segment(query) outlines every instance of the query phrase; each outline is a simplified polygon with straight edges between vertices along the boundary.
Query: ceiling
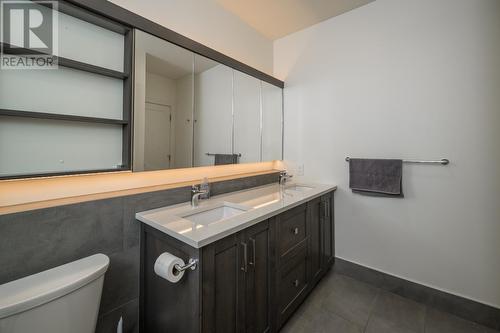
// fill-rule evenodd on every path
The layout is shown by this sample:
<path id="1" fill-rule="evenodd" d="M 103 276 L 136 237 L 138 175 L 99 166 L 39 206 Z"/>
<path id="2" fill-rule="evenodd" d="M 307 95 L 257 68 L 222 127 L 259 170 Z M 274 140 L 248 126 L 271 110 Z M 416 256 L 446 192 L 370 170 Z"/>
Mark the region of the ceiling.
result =
<path id="1" fill-rule="evenodd" d="M 228 11 L 234 14 L 256 30 L 268 38 L 274 40 L 303 29 L 330 18 L 341 14 L 376 0 L 214 0 Z"/>
<path id="2" fill-rule="evenodd" d="M 154 56 L 150 54 L 146 54 L 146 72 L 152 73 L 166 77 L 175 80 L 180 78 L 190 73 L 192 68 L 187 67 L 180 64 L 173 64 L 158 57 Z"/>
<path id="3" fill-rule="evenodd" d="M 184 61 L 161 58 L 146 52 L 146 72 L 152 73 L 166 77 L 175 80 L 179 79 L 187 75 L 192 75 L 193 67 L 192 61 Z M 195 59 L 195 66 L 194 71 L 196 75 L 218 65 L 219 63 L 204 57 L 198 56 Z"/>
<path id="4" fill-rule="evenodd" d="M 204 57 L 199 55 L 195 55 L 190 51 L 159 38 L 141 31 L 137 30 L 135 43 L 136 45 L 136 52 L 144 52 L 146 59 L 146 72 L 157 74 L 171 79 L 176 80 L 193 73 L 193 60 L 194 62 L 194 73 L 198 74 L 218 65 L 216 61 Z"/>

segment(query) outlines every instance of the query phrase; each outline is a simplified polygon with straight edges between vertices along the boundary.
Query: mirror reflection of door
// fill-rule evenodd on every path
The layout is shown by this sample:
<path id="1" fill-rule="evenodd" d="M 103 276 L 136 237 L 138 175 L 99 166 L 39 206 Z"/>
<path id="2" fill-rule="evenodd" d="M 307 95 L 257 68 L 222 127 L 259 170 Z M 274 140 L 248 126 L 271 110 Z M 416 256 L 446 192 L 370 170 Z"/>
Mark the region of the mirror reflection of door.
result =
<path id="1" fill-rule="evenodd" d="M 171 106 L 161 104 L 146 102 L 145 115 L 145 123 L 147 130 L 145 134 L 144 163 L 145 170 L 154 170 L 171 169 L 171 152 L 170 139 L 172 123 Z"/>
<path id="2" fill-rule="evenodd" d="M 135 68 L 134 128 L 134 171 L 148 171 L 192 167 L 193 112 L 193 71 L 194 53 L 140 31 L 136 31 Z"/>

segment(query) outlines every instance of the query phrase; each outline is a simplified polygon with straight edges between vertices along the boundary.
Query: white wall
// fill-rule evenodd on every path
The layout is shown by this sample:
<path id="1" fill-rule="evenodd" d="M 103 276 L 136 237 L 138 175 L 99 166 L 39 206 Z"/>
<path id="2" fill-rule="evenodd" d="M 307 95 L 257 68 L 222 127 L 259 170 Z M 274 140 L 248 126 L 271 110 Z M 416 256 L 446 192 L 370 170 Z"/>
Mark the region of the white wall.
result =
<path id="1" fill-rule="evenodd" d="M 227 11 L 213 0 L 121 0 L 110 0 L 112 2 L 162 25 L 183 35 L 267 73 L 272 73 L 273 63 L 273 46 L 272 42 L 245 23 L 235 15 Z"/>
<path id="2" fill-rule="evenodd" d="M 146 102 L 154 103 L 171 106 L 173 108 L 176 103 L 175 96 L 176 98 L 176 80 L 160 75 L 156 73 L 146 72 Z"/>
<path id="3" fill-rule="evenodd" d="M 286 80 L 285 99 L 285 159 L 305 166 L 305 178 L 315 181 L 339 184 L 336 196 L 336 252 L 339 257 L 398 276 L 495 306 L 500 308 L 500 147 L 500 0 L 378 0 L 372 3 L 276 41 L 274 58 L 275 75 Z M 346 156 L 432 159 L 446 157 L 452 161 L 450 166 L 404 165 L 404 199 L 373 198 L 352 194 L 348 188 L 348 164 L 343 160 Z"/>

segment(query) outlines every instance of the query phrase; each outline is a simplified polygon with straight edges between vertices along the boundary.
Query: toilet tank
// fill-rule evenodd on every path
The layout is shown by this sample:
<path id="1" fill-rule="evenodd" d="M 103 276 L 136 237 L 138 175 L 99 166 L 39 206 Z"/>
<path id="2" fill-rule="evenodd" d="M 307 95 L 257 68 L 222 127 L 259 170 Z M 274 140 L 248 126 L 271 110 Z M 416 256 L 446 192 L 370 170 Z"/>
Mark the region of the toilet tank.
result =
<path id="1" fill-rule="evenodd" d="M 94 333 L 97 319 L 104 276 L 109 264 L 109 258 L 102 254 L 97 254 L 46 271 L 4 284 L 0 286 L 0 333 L 25 333 L 29 332 L 44 333 Z"/>

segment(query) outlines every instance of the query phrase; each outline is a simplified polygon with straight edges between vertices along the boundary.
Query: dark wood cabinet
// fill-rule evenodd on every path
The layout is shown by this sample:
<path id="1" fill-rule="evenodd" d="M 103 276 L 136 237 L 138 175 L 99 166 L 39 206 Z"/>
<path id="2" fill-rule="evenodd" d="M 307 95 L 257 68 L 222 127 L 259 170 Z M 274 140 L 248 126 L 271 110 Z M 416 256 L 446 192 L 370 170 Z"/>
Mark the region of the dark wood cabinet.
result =
<path id="1" fill-rule="evenodd" d="M 305 204 L 291 209 L 275 217 L 275 221 L 277 230 L 277 241 L 279 261 L 285 260 L 290 251 L 300 243 L 307 239 L 307 221 L 306 217 L 307 213 L 307 205 Z"/>
<path id="2" fill-rule="evenodd" d="M 244 291 L 243 287 L 245 279 L 245 273 L 242 269 L 242 256 L 244 252 L 239 233 L 235 234 L 211 244 L 203 248 L 202 263 L 201 267 L 202 273 L 202 324 L 203 332 L 244 332 L 244 313 L 241 308 L 244 303 Z"/>
<path id="3" fill-rule="evenodd" d="M 290 317 L 332 265 L 334 261 L 334 228 L 333 191 L 298 206 L 199 249 L 193 248 L 146 225 L 142 225 L 141 247 L 142 251 L 141 270 L 141 331 L 150 333 L 161 332 L 203 332 L 220 333 L 233 332 L 256 333 L 277 332 Z M 187 261 L 191 258 L 200 258 L 197 270 L 187 272 L 180 282 L 173 284 L 155 275 L 153 268 L 155 259 L 165 250 Z"/>
<path id="4" fill-rule="evenodd" d="M 149 226 L 141 223 L 140 294 L 140 304 L 139 308 L 140 324 L 140 332 L 200 332 L 201 324 L 201 308 L 199 304 L 202 279 L 199 269 L 186 273 L 179 283 L 171 283 L 155 274 L 154 265 L 157 258 L 164 252 L 168 252 L 182 259 L 186 262 L 191 258 L 203 260 L 200 256 L 200 249 L 196 249 Z"/>
<path id="5" fill-rule="evenodd" d="M 310 238 L 310 231 L 308 225 L 308 207 L 307 203 L 291 209 L 275 217 L 274 221 L 277 233 L 276 242 L 278 250 L 277 255 L 277 264 L 276 268 L 277 272 L 275 279 L 277 305 L 274 310 L 276 326 L 281 327 L 300 304 L 304 298 L 310 282 L 307 259 L 308 255 L 308 242 Z"/>
<path id="6" fill-rule="evenodd" d="M 311 282 L 313 286 L 320 280 L 326 271 L 333 265 L 335 256 L 334 227 L 333 197 L 330 193 L 312 200 L 308 204 L 308 218 L 309 242 L 309 265 Z"/>
<path id="7" fill-rule="evenodd" d="M 270 252 L 269 221 L 264 221 L 241 232 L 218 241 L 203 248 L 203 264 L 202 269 L 203 283 L 202 294 L 203 332 L 256 332 L 260 333 L 269 332 L 271 328 L 270 297 Z"/>
<path id="8" fill-rule="evenodd" d="M 321 199 L 321 203 L 323 214 L 321 215 L 322 219 L 321 226 L 322 224 L 322 246 L 321 244 L 322 252 L 322 258 L 321 263 L 323 268 L 327 269 L 334 264 L 335 256 L 335 243 L 334 214 L 334 197 L 331 193 L 324 195 Z"/>
<path id="9" fill-rule="evenodd" d="M 277 295 L 277 300 L 276 317 L 277 327 L 281 327 L 293 313 L 301 303 L 306 296 L 307 291 L 309 287 L 309 281 L 307 265 L 307 241 L 302 242 L 290 252 L 290 256 L 286 260 L 282 262 L 278 270 L 276 283 Z"/>
<path id="10" fill-rule="evenodd" d="M 243 234 L 243 243 L 248 244 L 247 263 L 248 267 L 245 276 L 245 284 L 244 282 L 245 293 L 244 312 L 245 316 L 246 332 L 254 332 L 259 333 L 270 332 L 271 326 L 270 298 L 271 272 L 271 265 L 270 256 L 272 244 L 270 241 L 270 230 L 269 221 L 265 221 L 247 229 Z"/>
<path id="11" fill-rule="evenodd" d="M 316 198 L 308 203 L 308 219 L 309 241 L 309 254 L 308 258 L 309 268 L 309 276 L 312 284 L 316 284 L 320 279 L 324 269 L 323 248 L 324 238 L 322 225 L 323 221 L 322 214 L 324 214 L 322 198 Z"/>

